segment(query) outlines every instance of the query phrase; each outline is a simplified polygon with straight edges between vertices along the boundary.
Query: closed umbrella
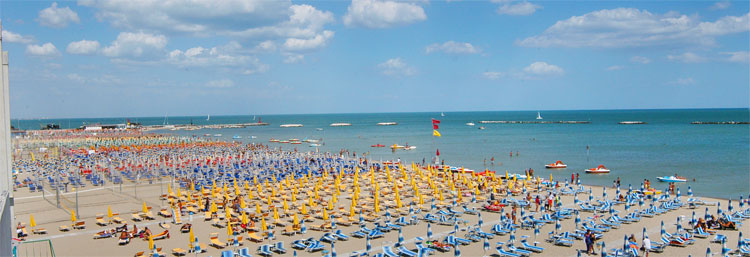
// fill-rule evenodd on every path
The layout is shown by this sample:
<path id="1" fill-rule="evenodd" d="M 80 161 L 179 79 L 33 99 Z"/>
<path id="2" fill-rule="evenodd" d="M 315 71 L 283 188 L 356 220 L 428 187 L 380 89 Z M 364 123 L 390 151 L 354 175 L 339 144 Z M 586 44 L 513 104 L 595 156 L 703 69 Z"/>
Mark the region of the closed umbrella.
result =
<path id="1" fill-rule="evenodd" d="M 676 222 L 677 229 L 677 233 L 680 233 L 682 230 L 681 219 L 678 215 L 677 220 L 677 224 Z"/>
<path id="2" fill-rule="evenodd" d="M 481 216 L 481 212 L 477 212 L 478 220 L 478 224 L 480 228 L 483 224 L 483 221 Z"/>
<path id="3" fill-rule="evenodd" d="M 535 224 L 534 227 L 534 245 L 536 245 L 537 238 L 540 233 L 540 229 L 538 225 Z"/>
<path id="4" fill-rule="evenodd" d="M 712 256 L 710 247 L 707 247 L 706 252 L 706 257 L 710 257 Z"/>
<path id="5" fill-rule="evenodd" d="M 485 257 L 487 254 L 487 250 L 488 252 L 490 248 L 490 244 L 489 241 L 487 237 L 484 237 L 483 248 L 484 253 Z"/>
<path id="6" fill-rule="evenodd" d="M 459 247 L 459 244 L 455 244 L 454 247 L 454 257 L 458 257 L 462 255 L 461 254 Z"/>
<path id="7" fill-rule="evenodd" d="M 427 223 L 427 235 L 428 239 L 431 239 L 432 236 L 431 223 Z"/>
<path id="8" fill-rule="evenodd" d="M 606 249 L 604 241 L 602 241 L 601 244 L 601 257 L 605 257 L 608 256 L 606 252 Z"/>
<path id="9" fill-rule="evenodd" d="M 664 235 L 666 231 L 665 232 L 664 223 L 662 219 L 660 227 L 660 234 L 663 235 Z"/>
<path id="10" fill-rule="evenodd" d="M 398 241 L 396 245 L 396 246 L 400 246 L 403 245 L 404 238 L 402 233 L 402 229 L 400 227 L 398 231 L 399 232 L 398 237 Z"/>
<path id="11" fill-rule="evenodd" d="M 557 235 L 560 229 L 561 229 L 561 225 L 559 219 L 556 219 L 555 226 L 555 232 Z"/>
<path id="12" fill-rule="evenodd" d="M 369 235 L 367 236 L 366 237 L 366 250 L 368 253 L 371 249 L 372 248 Z"/>
<path id="13" fill-rule="evenodd" d="M 733 210 L 733 206 L 732 201 L 733 200 L 729 199 L 728 204 L 728 210 L 730 214 Z"/>
<path id="14" fill-rule="evenodd" d="M 331 255 L 332 257 L 336 257 L 337 255 L 335 248 L 335 246 L 334 241 L 331 241 Z"/>
<path id="15" fill-rule="evenodd" d="M 580 212 L 577 210 L 576 209 L 575 225 L 575 229 L 578 229 L 579 225 L 581 222 Z"/>

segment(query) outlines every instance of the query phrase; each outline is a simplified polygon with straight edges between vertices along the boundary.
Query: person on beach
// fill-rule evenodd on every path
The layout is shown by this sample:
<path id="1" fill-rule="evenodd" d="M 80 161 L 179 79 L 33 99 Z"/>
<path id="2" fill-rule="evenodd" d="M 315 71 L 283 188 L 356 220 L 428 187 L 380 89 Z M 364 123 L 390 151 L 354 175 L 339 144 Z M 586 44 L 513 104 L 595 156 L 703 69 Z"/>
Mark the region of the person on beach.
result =
<path id="1" fill-rule="evenodd" d="M 540 207 L 541 201 L 539 195 L 536 195 L 535 204 L 536 202 L 536 212 L 538 212 Z"/>
<path id="2" fill-rule="evenodd" d="M 584 235 L 584 239 L 586 246 L 586 253 L 589 255 L 593 254 L 593 247 L 591 231 L 589 230 L 588 229 Z"/>
<path id="3" fill-rule="evenodd" d="M 642 246 L 641 250 L 643 251 L 643 256 L 648 257 L 649 253 L 651 249 L 651 242 L 648 236 L 644 236 L 643 240 L 642 241 Z"/>
<path id="4" fill-rule="evenodd" d="M 491 158 L 491 166 L 494 166 L 495 164 L 495 160 L 494 156 L 492 157 Z"/>

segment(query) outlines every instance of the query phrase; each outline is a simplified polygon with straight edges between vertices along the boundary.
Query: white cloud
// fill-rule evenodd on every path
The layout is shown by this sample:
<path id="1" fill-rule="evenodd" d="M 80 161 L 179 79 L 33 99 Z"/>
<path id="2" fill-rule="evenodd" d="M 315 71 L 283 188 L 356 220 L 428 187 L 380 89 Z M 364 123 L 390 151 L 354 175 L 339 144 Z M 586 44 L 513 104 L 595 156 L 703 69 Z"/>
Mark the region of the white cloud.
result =
<path id="1" fill-rule="evenodd" d="M 38 18 L 40 25 L 56 28 L 62 28 L 66 27 L 71 23 L 80 23 L 80 20 L 76 12 L 72 11 L 69 7 L 59 8 L 57 3 L 53 2 L 51 6 L 40 11 Z"/>
<path id="2" fill-rule="evenodd" d="M 283 46 L 285 50 L 290 51 L 306 51 L 320 48 L 325 46 L 330 38 L 332 38 L 335 32 L 326 30 L 319 34 L 311 38 L 304 39 L 296 38 L 290 38 L 286 40 Z"/>
<path id="3" fill-rule="evenodd" d="M 38 56 L 43 56 L 47 57 L 58 56 L 60 55 L 60 53 L 56 47 L 51 43 L 46 43 L 42 45 L 27 45 L 26 49 L 26 53 L 31 55 Z"/>
<path id="4" fill-rule="evenodd" d="M 426 53 L 439 52 L 437 51 L 453 54 L 474 54 L 479 53 L 482 51 L 476 47 L 469 43 L 463 42 L 448 41 L 442 44 L 436 43 L 430 45 L 425 48 Z"/>
<path id="5" fill-rule="evenodd" d="M 400 58 L 393 58 L 379 64 L 378 66 L 383 74 L 390 76 L 398 77 L 403 76 L 411 76 L 416 74 L 416 70 L 412 67 L 408 65 Z"/>
<path id="6" fill-rule="evenodd" d="M 746 51 L 739 51 L 735 52 L 723 52 L 720 54 L 729 55 L 727 59 L 728 61 L 733 62 L 746 63 L 750 62 L 750 52 Z"/>
<path id="7" fill-rule="evenodd" d="M 731 2 L 729 1 L 719 1 L 717 2 L 708 9 L 715 10 L 723 10 L 728 8 L 731 6 Z"/>
<path id="8" fill-rule="evenodd" d="M 524 72 L 535 75 L 560 75 L 564 74 L 564 70 L 558 66 L 546 63 L 547 62 L 535 62 L 524 68 Z"/>
<path id="9" fill-rule="evenodd" d="M 670 81 L 670 84 L 685 85 L 689 85 L 694 84 L 697 82 L 692 78 L 689 77 L 685 78 L 679 78 L 673 81 Z"/>
<path id="10" fill-rule="evenodd" d="M 612 71 L 624 69 L 624 66 L 618 65 L 612 65 L 614 66 L 610 66 L 605 69 L 608 71 Z"/>
<path id="11" fill-rule="evenodd" d="M 649 58 L 641 56 L 632 56 L 630 60 L 631 62 L 636 63 L 647 64 L 651 62 L 651 60 Z"/>
<path id="12" fill-rule="evenodd" d="M 692 16 L 682 15 L 676 12 L 670 12 L 663 14 L 653 14 L 647 11 L 631 8 L 618 8 L 591 12 L 580 16 L 574 16 L 567 19 L 558 21 L 539 35 L 530 37 L 517 41 L 518 45 L 529 47 L 591 47 L 614 48 L 654 46 L 663 46 L 667 45 L 671 47 L 690 45 L 713 46 L 717 36 L 742 32 L 750 30 L 750 13 L 739 16 L 725 16 L 713 22 L 703 22 L 699 20 L 700 16 Z"/>
<path id="13" fill-rule="evenodd" d="M 667 58 L 668 60 L 681 62 L 686 63 L 697 63 L 705 61 L 705 58 L 691 52 L 685 52 L 685 53 L 678 55 L 668 55 Z"/>
<path id="14" fill-rule="evenodd" d="M 113 0 L 107 1 L 81 0 L 81 4 L 98 9 L 96 15 L 99 20 L 110 22 L 113 26 L 132 30 L 158 32 L 158 34 L 183 33 L 204 37 L 215 36 L 222 36 L 238 40 L 264 41 L 256 50 L 269 52 L 275 51 L 276 47 L 288 42 L 294 47 L 311 47 L 315 45 L 326 46 L 321 40 L 329 40 L 334 32 L 325 29 L 326 25 L 335 21 L 333 13 L 319 10 L 312 6 L 303 4 L 293 5 L 290 1 L 234 0 L 217 1 L 211 0 L 194 0 L 187 4 L 181 1 L 143 0 L 135 2 L 128 0 Z M 315 48 L 304 48 L 310 50 Z"/>
<path id="15" fill-rule="evenodd" d="M 14 43 L 19 43 L 26 44 L 31 43 L 35 40 L 30 36 L 25 36 L 6 30 L 2 30 L 2 36 L 3 42 Z"/>
<path id="16" fill-rule="evenodd" d="M 97 52 L 101 44 L 97 41 L 82 40 L 80 41 L 72 42 L 67 45 L 66 52 L 67 52 L 71 54 L 88 55 L 93 54 Z"/>
<path id="17" fill-rule="evenodd" d="M 504 76 L 505 74 L 502 72 L 492 71 L 489 71 L 482 73 L 483 77 L 487 79 L 494 80 L 496 80 Z"/>
<path id="18" fill-rule="evenodd" d="M 513 1 L 499 1 L 503 4 L 497 9 L 497 13 L 501 15 L 530 15 L 534 13 L 537 9 L 541 9 L 542 6 L 535 4 L 529 2 L 524 0 L 519 2 Z"/>
<path id="19" fill-rule="evenodd" d="M 348 7 L 347 12 L 343 17 L 343 21 L 346 26 L 353 27 L 378 28 L 385 28 L 403 25 L 425 20 L 427 17 L 422 7 L 414 3 L 406 2 L 387 1 L 375 0 L 352 0 L 352 4 Z"/>
<path id="20" fill-rule="evenodd" d="M 234 82 L 232 80 L 228 79 L 223 79 L 219 80 L 216 80 L 208 81 L 206 84 L 207 87 L 216 88 L 227 88 L 232 87 L 234 86 Z"/>
<path id="21" fill-rule="evenodd" d="M 304 60 L 304 55 L 298 54 L 285 53 L 284 55 L 285 55 L 284 63 L 298 63 Z"/>
<path id="22" fill-rule="evenodd" d="M 101 84 L 105 85 L 118 84 L 122 84 L 125 82 L 120 78 L 112 75 L 106 74 L 101 75 L 97 76 L 88 76 L 82 75 L 75 73 L 71 73 L 66 75 L 67 79 L 75 82 L 81 84 Z"/>
<path id="23" fill-rule="evenodd" d="M 191 48 L 184 50 L 173 50 L 167 54 L 166 62 L 181 67 L 224 67 L 233 69 L 244 74 L 248 74 L 261 73 L 269 70 L 269 66 L 261 62 L 257 57 L 241 54 L 242 46 L 238 43 L 233 41 L 225 45 L 209 48 L 205 48 L 200 46 Z"/>
<path id="24" fill-rule="evenodd" d="M 126 32 L 121 32 L 118 36 L 116 40 L 111 43 L 111 45 L 103 48 L 102 52 L 105 56 L 112 57 L 140 57 L 161 52 L 167 44 L 167 38 L 162 35 L 157 35 L 140 32 L 136 33 Z"/>

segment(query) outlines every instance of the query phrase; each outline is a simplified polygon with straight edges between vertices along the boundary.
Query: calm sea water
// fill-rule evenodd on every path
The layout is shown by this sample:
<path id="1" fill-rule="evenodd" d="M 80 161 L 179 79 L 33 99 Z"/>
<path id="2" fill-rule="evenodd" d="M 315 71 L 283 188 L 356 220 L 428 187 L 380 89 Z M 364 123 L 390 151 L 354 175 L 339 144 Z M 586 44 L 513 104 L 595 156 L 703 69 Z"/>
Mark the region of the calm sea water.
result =
<path id="1" fill-rule="evenodd" d="M 479 120 L 535 120 L 537 112 L 525 111 L 485 112 L 447 112 L 443 118 L 437 113 L 322 114 L 314 115 L 267 115 L 255 117 L 271 124 L 267 126 L 232 129 L 158 132 L 182 135 L 224 134 L 216 139 L 231 140 L 235 135 L 244 137 L 240 141 L 267 143 L 269 139 L 311 138 L 324 140 L 319 150 L 337 152 L 344 148 L 359 155 L 369 151 L 369 158 L 377 160 L 399 159 L 416 162 L 430 161 L 437 149 L 447 164 L 479 170 L 487 169 L 523 173 L 524 169 L 531 168 L 538 174 L 568 179 L 572 173 L 581 173 L 582 181 L 587 184 L 610 185 L 619 176 L 626 190 L 628 183 L 637 188 L 646 177 L 658 188 L 666 188 L 667 184 L 656 182 L 657 176 L 678 174 L 690 178 L 690 182 L 678 185 L 686 195 L 688 185 L 700 195 L 735 199 L 750 192 L 750 125 L 690 125 L 691 121 L 748 121 L 750 117 L 749 109 L 693 109 L 688 110 L 613 110 L 591 111 L 545 111 L 541 113 L 545 121 L 570 120 L 590 121 L 590 124 L 478 124 Z M 40 124 L 57 123 L 64 127 L 77 127 L 85 123 L 124 123 L 126 118 L 97 118 L 93 119 L 28 120 L 13 120 L 13 125 L 23 129 L 38 129 Z M 212 124 L 258 122 L 251 116 L 214 116 L 208 122 L 205 117 L 168 117 L 168 124 Z M 373 144 L 407 144 L 417 146 L 416 150 L 392 152 L 389 148 L 371 148 Z M 596 167 L 601 163 L 613 171 L 603 175 L 584 174 L 583 169 Z M 164 124 L 165 117 L 129 118 L 147 125 Z M 567 170 L 544 170 L 544 165 L 560 159 L 568 165 Z M 431 117 L 440 120 L 440 138 L 432 137 Z M 637 120 L 649 123 L 644 125 L 617 125 L 618 121 Z M 300 128 L 280 128 L 279 125 L 288 123 L 305 124 Z M 347 127 L 329 127 L 334 122 L 352 123 Z M 375 126 L 379 122 L 398 122 L 397 126 Z M 296 145 L 300 151 L 315 150 L 306 144 Z M 291 150 L 295 145 L 274 144 Z M 509 157 L 511 151 L 518 152 L 520 156 Z M 491 166 L 490 157 L 496 157 L 495 165 Z M 477 126 L 466 126 L 466 122 L 475 122 Z"/>

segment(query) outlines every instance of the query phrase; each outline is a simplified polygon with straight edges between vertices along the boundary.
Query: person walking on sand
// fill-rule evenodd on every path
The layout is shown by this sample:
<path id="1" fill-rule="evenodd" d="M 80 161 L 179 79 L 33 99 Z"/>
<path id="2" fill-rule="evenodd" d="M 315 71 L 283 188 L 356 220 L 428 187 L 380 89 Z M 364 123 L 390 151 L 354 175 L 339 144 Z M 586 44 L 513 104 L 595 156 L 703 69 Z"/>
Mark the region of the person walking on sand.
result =
<path id="1" fill-rule="evenodd" d="M 540 205 L 541 203 L 540 196 L 538 195 L 536 195 L 535 204 L 536 202 L 536 212 L 539 212 Z"/>
<path id="2" fill-rule="evenodd" d="M 648 257 L 649 253 L 651 249 L 651 242 L 647 235 L 643 237 L 642 244 L 643 256 Z"/>

